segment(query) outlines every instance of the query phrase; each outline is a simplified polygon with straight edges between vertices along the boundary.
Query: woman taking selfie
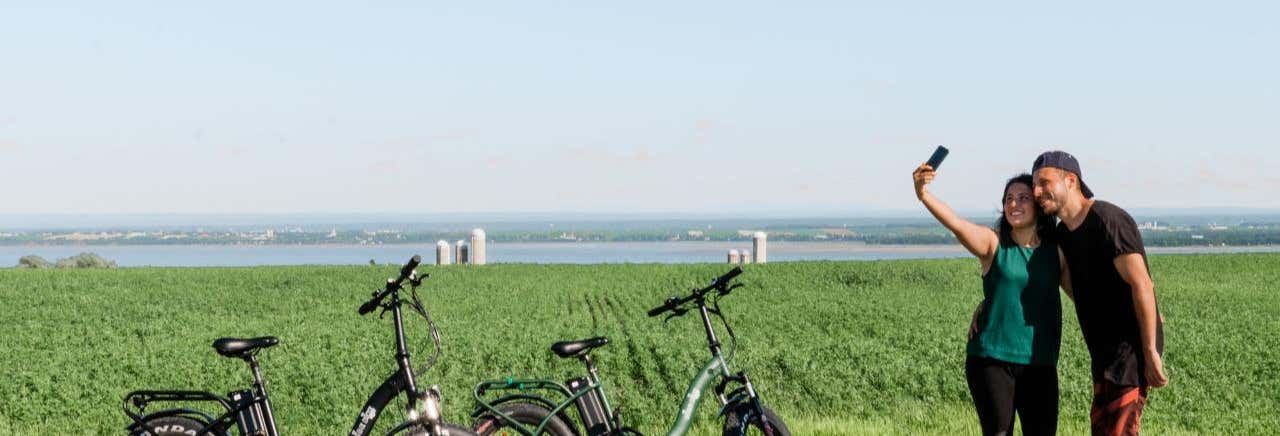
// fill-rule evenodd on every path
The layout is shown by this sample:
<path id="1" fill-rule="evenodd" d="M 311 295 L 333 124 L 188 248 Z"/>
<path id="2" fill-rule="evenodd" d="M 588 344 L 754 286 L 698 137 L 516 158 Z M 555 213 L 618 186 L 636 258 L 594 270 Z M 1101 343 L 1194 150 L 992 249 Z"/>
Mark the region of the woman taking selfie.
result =
<path id="1" fill-rule="evenodd" d="M 1070 295 L 1066 266 L 1052 237 L 1053 219 L 1041 211 L 1032 194 L 1032 177 L 1024 173 L 1006 182 L 1002 197 L 1002 214 L 994 229 L 975 224 L 960 217 L 925 187 L 938 176 L 933 167 L 923 163 L 913 173 L 916 196 L 937 220 L 954 234 L 961 244 L 981 262 L 983 299 L 974 318 L 974 327 L 967 345 L 966 376 L 983 432 L 988 435 L 1011 434 L 1016 412 L 1025 435 L 1055 434 L 1057 425 L 1059 391 L 1056 370 L 1061 334 L 1061 306 L 1057 292 L 1059 285 Z"/>

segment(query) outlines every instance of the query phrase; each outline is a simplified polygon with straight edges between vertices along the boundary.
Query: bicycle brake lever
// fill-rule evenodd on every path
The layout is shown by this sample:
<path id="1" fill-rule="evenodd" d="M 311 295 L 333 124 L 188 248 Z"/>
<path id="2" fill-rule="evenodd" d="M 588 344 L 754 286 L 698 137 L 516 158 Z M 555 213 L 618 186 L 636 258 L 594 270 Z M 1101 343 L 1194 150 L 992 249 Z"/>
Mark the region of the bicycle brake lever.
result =
<path id="1" fill-rule="evenodd" d="M 420 286 L 424 280 L 430 277 L 429 273 L 420 276 L 415 272 L 410 278 L 410 284 L 415 288 Z"/>
<path id="2" fill-rule="evenodd" d="M 671 315 L 668 315 L 664 320 L 664 325 L 668 321 L 674 318 L 682 316 L 688 312 L 688 309 L 677 308 L 673 308 L 671 311 Z"/>
<path id="3" fill-rule="evenodd" d="M 727 295 L 729 294 L 734 290 L 744 286 L 744 285 L 740 283 L 736 283 L 722 291 L 721 294 L 723 295 Z"/>

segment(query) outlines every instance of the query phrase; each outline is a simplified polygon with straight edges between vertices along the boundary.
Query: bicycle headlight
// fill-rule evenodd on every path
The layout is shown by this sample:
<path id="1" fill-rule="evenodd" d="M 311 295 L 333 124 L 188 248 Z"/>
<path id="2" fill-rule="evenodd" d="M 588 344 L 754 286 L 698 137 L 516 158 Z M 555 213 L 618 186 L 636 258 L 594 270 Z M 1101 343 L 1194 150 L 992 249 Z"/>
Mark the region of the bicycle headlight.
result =
<path id="1" fill-rule="evenodd" d="M 441 422 L 441 401 L 439 387 L 433 385 L 427 390 L 421 393 L 417 399 L 415 408 L 409 411 L 408 416 L 409 420 L 429 425 Z"/>

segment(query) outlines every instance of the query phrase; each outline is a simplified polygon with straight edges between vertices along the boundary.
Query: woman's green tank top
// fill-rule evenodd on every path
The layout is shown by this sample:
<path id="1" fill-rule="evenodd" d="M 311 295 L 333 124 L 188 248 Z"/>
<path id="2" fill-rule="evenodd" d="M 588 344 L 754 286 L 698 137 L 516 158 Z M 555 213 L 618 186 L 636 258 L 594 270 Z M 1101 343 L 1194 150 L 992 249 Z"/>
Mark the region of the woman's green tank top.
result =
<path id="1" fill-rule="evenodd" d="M 968 343 L 967 351 L 970 356 L 985 357 L 1012 363 L 1038 365 L 1056 365 L 1059 353 L 1062 319 L 1059 292 L 1059 261 L 1057 246 L 1048 242 L 1032 249 L 1003 243 L 998 248 L 988 273 L 983 278 L 983 310 L 978 319 L 979 333 Z"/>

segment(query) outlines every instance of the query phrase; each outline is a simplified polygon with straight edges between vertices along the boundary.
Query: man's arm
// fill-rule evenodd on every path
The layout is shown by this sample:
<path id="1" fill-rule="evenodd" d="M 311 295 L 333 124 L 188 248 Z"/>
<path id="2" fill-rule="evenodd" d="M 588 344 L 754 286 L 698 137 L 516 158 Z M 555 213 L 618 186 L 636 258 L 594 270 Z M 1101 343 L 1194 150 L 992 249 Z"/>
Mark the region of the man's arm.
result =
<path id="1" fill-rule="evenodd" d="M 1142 346 L 1142 351 L 1146 365 L 1144 369 L 1147 382 L 1151 387 L 1161 387 L 1168 383 L 1168 379 L 1164 372 L 1162 359 L 1157 348 L 1157 320 L 1158 314 L 1155 301 L 1154 286 L 1147 269 L 1142 255 L 1137 253 L 1129 253 L 1118 256 L 1114 259 L 1114 264 L 1120 275 L 1131 287 L 1134 305 Z"/>

